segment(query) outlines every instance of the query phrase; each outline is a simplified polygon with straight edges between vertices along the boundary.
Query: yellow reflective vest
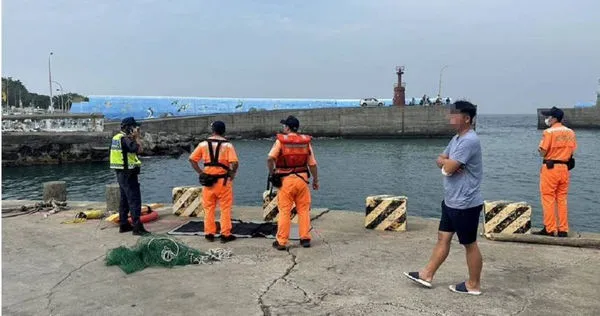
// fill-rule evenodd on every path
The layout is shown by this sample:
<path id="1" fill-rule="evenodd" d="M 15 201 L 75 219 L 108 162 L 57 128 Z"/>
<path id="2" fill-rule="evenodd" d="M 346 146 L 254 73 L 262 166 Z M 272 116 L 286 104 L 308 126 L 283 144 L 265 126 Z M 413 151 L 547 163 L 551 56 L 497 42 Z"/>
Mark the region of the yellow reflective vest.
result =
<path id="1" fill-rule="evenodd" d="M 110 169 L 125 169 L 125 164 L 124 157 L 122 149 L 122 144 L 121 140 L 125 134 L 121 132 L 113 136 L 110 151 Z M 136 153 L 131 153 L 127 152 L 127 169 L 131 169 L 141 166 L 141 162 L 138 157 Z"/>

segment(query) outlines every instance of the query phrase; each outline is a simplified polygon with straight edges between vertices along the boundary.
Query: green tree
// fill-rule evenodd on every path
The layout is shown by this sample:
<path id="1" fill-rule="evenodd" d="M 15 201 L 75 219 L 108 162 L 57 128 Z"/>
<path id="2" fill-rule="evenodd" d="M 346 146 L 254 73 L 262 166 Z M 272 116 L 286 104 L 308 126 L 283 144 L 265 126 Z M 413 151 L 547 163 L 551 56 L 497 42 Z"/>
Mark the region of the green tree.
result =
<path id="1" fill-rule="evenodd" d="M 48 95 L 34 93 L 30 93 L 25 86 L 20 80 L 15 80 L 11 77 L 3 78 L 2 79 L 2 105 L 19 106 L 19 101 L 20 99 L 24 107 L 31 106 L 47 109 L 50 104 L 50 99 Z M 72 103 L 75 102 L 90 101 L 87 97 L 74 93 L 65 93 L 65 94 L 53 96 L 53 103 L 56 105 L 65 104 L 67 109 L 70 109 Z"/>

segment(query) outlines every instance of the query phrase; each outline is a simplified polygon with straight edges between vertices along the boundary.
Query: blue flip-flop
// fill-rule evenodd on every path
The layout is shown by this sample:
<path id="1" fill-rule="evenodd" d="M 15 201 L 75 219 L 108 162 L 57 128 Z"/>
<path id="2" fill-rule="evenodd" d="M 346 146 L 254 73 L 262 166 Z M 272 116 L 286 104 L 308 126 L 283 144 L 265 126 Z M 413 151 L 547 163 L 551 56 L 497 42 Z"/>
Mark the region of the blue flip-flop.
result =
<path id="1" fill-rule="evenodd" d="M 431 283 L 420 278 L 419 273 L 420 272 L 403 272 L 404 275 L 408 278 L 421 285 L 425 287 L 430 288 L 432 287 Z"/>
<path id="2" fill-rule="evenodd" d="M 460 283 L 455 285 L 450 285 L 449 288 L 452 291 L 457 293 L 473 295 L 481 295 L 481 292 L 479 291 L 468 290 L 466 286 L 465 282 Z"/>

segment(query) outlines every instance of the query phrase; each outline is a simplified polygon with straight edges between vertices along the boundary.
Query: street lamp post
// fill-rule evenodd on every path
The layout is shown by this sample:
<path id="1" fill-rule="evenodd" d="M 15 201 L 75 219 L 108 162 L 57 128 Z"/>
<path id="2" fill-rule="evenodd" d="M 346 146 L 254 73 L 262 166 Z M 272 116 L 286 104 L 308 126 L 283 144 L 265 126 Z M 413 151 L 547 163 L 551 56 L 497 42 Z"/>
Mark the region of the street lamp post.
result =
<path id="1" fill-rule="evenodd" d="M 449 66 L 447 65 L 446 65 L 442 67 L 440 71 L 439 81 L 438 90 L 438 97 L 441 98 L 441 92 L 442 80 L 442 76 L 443 70 L 447 68 Z"/>
<path id="2" fill-rule="evenodd" d="M 50 52 L 48 58 L 48 62 L 49 78 L 50 102 L 50 110 L 53 110 L 53 93 L 52 85 L 51 66 L 51 57 L 53 54 L 53 52 Z"/>

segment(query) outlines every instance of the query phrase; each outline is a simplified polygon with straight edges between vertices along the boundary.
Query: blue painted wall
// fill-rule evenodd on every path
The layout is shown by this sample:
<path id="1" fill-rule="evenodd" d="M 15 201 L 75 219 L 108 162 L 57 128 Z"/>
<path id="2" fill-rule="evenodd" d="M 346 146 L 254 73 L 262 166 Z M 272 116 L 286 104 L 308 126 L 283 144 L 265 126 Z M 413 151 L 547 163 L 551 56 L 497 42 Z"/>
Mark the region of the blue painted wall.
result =
<path id="1" fill-rule="evenodd" d="M 359 99 L 282 99 L 260 98 L 216 98 L 194 97 L 163 97 L 141 96 L 89 96 L 89 102 L 73 103 L 70 113 L 102 113 L 107 120 L 117 120 L 127 116 L 133 116 L 138 120 L 171 116 L 184 116 L 205 115 L 219 113 L 247 112 L 252 110 L 305 109 L 355 107 L 360 106 Z M 392 99 L 378 99 L 388 106 L 392 105 Z M 411 99 L 406 99 L 407 105 Z"/>

